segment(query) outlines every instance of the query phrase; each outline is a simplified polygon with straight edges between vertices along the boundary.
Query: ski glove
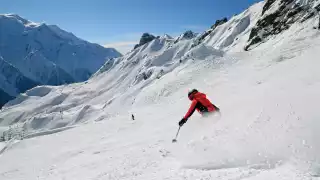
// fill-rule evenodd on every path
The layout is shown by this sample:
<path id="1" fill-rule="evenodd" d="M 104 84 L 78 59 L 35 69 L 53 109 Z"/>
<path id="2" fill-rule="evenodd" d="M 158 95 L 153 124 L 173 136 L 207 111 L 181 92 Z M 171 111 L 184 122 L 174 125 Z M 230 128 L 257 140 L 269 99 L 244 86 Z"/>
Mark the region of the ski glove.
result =
<path id="1" fill-rule="evenodd" d="M 183 118 L 183 119 L 179 121 L 179 126 L 183 126 L 187 121 L 187 119 Z"/>

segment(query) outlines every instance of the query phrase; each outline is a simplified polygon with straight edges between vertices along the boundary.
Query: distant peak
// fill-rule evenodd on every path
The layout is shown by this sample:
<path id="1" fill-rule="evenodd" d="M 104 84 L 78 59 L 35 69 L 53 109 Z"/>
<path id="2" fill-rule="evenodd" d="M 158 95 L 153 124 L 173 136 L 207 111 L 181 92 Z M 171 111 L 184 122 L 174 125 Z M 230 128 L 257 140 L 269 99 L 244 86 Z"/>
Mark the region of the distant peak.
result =
<path id="1" fill-rule="evenodd" d="M 192 32 L 194 31 L 189 30 L 187 31 L 186 31 L 180 35 L 176 38 L 175 43 L 179 42 L 181 40 L 188 40 L 193 38 L 196 37 L 197 33 Z"/>
<path id="2" fill-rule="evenodd" d="M 187 31 L 182 34 L 182 38 L 187 39 L 191 39 L 195 37 L 196 35 L 193 31 L 189 30 Z"/>
<path id="3" fill-rule="evenodd" d="M 22 17 L 17 14 L 10 13 L 8 14 L 1 14 L 2 16 L 11 17 L 24 19 Z"/>
<path id="4" fill-rule="evenodd" d="M 17 14 L 0 14 L 0 18 L 1 16 L 4 17 L 14 20 L 18 21 L 24 25 L 27 26 L 39 26 L 40 24 L 32 22 L 28 20 L 23 18 Z"/>
<path id="5" fill-rule="evenodd" d="M 1 16 L 6 16 L 4 17 L 15 19 L 22 22 L 23 24 L 27 24 L 31 22 L 27 20 L 16 14 L 4 14 Z"/>
<path id="6" fill-rule="evenodd" d="M 172 39 L 172 36 L 168 35 L 169 34 L 164 34 L 163 38 L 164 37 L 170 39 Z"/>
<path id="7" fill-rule="evenodd" d="M 134 49 L 135 49 L 145 44 L 150 42 L 156 38 L 154 35 L 147 33 L 143 33 L 142 37 L 140 39 L 139 44 L 135 45 Z"/>

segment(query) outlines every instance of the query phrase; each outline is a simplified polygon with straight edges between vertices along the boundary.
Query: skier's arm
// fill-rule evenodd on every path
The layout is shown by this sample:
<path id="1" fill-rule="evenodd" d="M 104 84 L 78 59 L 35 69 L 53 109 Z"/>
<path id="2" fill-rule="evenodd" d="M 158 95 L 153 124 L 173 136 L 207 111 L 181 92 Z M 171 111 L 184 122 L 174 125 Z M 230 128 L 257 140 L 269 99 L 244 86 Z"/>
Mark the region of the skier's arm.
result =
<path id="1" fill-rule="evenodd" d="M 188 111 L 184 117 L 184 119 L 188 119 L 194 112 L 196 109 L 197 101 L 195 100 L 193 100 L 191 105 Z"/>

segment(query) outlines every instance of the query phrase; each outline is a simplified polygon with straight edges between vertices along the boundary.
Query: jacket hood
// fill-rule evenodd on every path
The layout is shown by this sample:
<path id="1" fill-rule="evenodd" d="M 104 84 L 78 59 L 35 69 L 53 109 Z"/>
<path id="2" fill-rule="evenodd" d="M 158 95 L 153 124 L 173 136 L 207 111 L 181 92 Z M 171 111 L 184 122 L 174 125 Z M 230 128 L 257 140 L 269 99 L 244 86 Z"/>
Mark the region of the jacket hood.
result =
<path id="1" fill-rule="evenodd" d="M 206 98 L 206 95 L 204 93 L 198 92 L 194 94 L 194 98 L 197 98 L 195 99 L 200 98 Z"/>

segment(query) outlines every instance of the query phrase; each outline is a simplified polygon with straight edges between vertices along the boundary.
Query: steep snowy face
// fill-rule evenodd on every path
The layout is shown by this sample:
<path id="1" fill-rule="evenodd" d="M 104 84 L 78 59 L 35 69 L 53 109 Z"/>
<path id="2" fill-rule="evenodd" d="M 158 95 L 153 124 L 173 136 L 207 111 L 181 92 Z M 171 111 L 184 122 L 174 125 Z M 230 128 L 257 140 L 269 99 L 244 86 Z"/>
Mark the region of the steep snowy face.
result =
<path id="1" fill-rule="evenodd" d="M 211 28 L 198 36 L 195 41 L 194 46 L 202 43 L 208 46 L 227 51 L 227 50 L 238 51 L 238 52 L 243 50 L 243 48 L 247 42 L 250 32 L 260 16 L 264 2 L 260 2 L 253 5 L 243 12 L 233 17 L 229 20 L 225 18 L 216 22 Z"/>
<path id="2" fill-rule="evenodd" d="M 6 92 L 12 96 L 16 96 L 18 94 L 34 87 L 39 84 L 26 77 L 16 68 L 12 65 L 7 62 L 1 57 L 0 58 L 0 73 L 1 81 L 0 79 L 1 86 L 0 84 L 1 89 Z"/>
<path id="3" fill-rule="evenodd" d="M 270 37 L 275 36 L 289 29 L 294 24 L 300 24 L 308 20 L 319 22 L 314 26 L 320 29 L 320 20 L 318 16 L 320 9 L 320 0 L 265 0 L 267 1 L 256 3 L 243 12 L 230 18 L 230 20 L 225 19 L 217 20 L 215 24 L 208 30 L 195 37 L 193 46 L 196 46 L 200 44 L 204 44 L 220 50 L 238 52 L 252 49 L 254 45 L 260 44 L 268 41 Z"/>
<path id="4" fill-rule="evenodd" d="M 1 89 L 0 90 L 0 108 L 6 103 L 11 100 L 15 98 L 11 96 Z"/>
<path id="5" fill-rule="evenodd" d="M 26 77 L 15 67 L 11 64 L 6 61 L 0 56 L 0 104 L 0 108 L 8 101 L 13 99 L 16 95 L 34 87 L 40 84 Z"/>
<path id="6" fill-rule="evenodd" d="M 272 35 L 276 35 L 290 28 L 292 24 L 296 23 L 300 23 L 305 21 L 315 16 L 319 13 L 320 9 L 320 0 L 266 0 L 262 11 L 262 15 L 259 19 L 255 26 L 251 31 L 248 42 L 245 48 L 246 50 L 250 50 L 251 46 L 263 42 L 267 41 Z"/>
<path id="7" fill-rule="evenodd" d="M 76 37 L 72 34 L 62 30 L 56 26 L 49 26 L 45 24 L 35 24 L 16 15 L 0 15 L 0 26 L 1 30 L 0 37 L 0 52 L 2 57 L 17 68 L 30 79 L 45 84 L 50 84 L 54 85 L 86 80 L 99 68 L 110 58 L 121 56 L 115 49 L 108 49 L 98 45 L 87 42 Z M 59 72 L 62 73 L 56 82 L 52 80 Z"/>

